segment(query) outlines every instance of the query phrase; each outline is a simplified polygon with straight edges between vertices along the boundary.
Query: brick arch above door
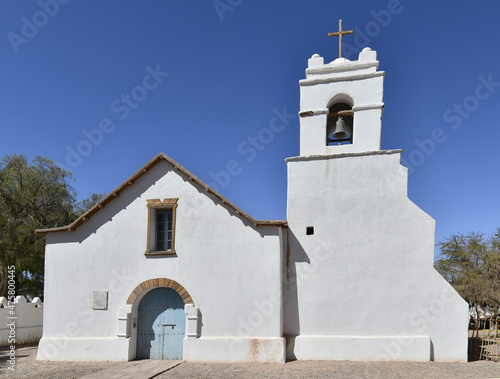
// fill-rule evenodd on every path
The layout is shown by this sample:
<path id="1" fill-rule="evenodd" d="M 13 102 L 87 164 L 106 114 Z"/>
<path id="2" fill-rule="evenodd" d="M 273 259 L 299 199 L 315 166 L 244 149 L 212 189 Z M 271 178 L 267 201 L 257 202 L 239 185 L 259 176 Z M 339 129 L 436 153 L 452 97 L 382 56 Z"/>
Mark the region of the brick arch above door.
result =
<path id="1" fill-rule="evenodd" d="M 157 278 L 151 279 L 145 281 L 140 284 L 134 289 L 130 295 L 127 300 L 127 305 L 133 305 L 136 300 L 143 292 L 153 288 L 164 287 L 171 288 L 177 292 L 181 297 L 185 304 L 194 304 L 191 297 L 185 288 L 175 281 L 167 278 Z"/>

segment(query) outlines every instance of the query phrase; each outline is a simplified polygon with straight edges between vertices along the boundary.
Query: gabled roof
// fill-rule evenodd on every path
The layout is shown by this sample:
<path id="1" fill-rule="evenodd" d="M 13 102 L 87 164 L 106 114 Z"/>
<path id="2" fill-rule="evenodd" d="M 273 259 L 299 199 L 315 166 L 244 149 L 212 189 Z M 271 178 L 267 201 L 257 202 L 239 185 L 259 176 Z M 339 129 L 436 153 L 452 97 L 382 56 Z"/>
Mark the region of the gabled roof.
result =
<path id="1" fill-rule="evenodd" d="M 165 161 L 171 164 L 173 168 L 179 171 L 188 177 L 192 181 L 204 188 L 206 192 L 215 196 L 221 200 L 223 204 L 235 210 L 236 213 L 247 219 L 256 226 L 287 226 L 287 222 L 283 220 L 257 220 L 250 216 L 198 178 L 165 154 L 160 153 L 142 167 L 123 183 L 90 209 L 69 225 L 61 227 L 45 229 L 37 229 L 34 233 L 41 235 L 54 232 L 74 231 L 81 225 L 86 222 L 96 213 L 106 205 L 120 195 L 120 193 L 130 186 L 132 186 L 137 179 L 149 172 L 149 170 L 161 161 Z"/>

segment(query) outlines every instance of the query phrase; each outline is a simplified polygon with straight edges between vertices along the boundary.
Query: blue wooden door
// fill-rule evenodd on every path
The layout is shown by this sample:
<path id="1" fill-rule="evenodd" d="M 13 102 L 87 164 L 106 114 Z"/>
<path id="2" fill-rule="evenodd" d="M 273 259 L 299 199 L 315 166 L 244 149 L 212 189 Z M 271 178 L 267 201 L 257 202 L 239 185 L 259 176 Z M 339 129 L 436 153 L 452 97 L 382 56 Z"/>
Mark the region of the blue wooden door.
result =
<path id="1" fill-rule="evenodd" d="M 184 302 L 178 293 L 174 290 L 170 288 L 156 288 L 146 294 L 139 304 L 138 315 L 137 346 L 137 359 L 167 359 L 174 360 L 183 358 L 183 341 L 185 333 L 185 322 L 186 318 L 184 310 Z"/>

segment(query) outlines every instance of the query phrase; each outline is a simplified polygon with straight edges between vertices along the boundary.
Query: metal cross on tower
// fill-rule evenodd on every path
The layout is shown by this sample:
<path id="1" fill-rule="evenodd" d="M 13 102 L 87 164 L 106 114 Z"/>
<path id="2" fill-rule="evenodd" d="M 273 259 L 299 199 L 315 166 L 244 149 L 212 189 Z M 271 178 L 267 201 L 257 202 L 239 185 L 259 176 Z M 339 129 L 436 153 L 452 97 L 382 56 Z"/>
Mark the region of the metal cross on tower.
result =
<path id="1" fill-rule="evenodd" d="M 331 33 L 328 34 L 328 37 L 339 36 L 339 58 L 342 57 L 342 36 L 345 35 L 349 34 L 353 34 L 353 30 L 343 31 L 342 28 L 342 19 L 340 19 L 339 22 L 339 32 Z"/>

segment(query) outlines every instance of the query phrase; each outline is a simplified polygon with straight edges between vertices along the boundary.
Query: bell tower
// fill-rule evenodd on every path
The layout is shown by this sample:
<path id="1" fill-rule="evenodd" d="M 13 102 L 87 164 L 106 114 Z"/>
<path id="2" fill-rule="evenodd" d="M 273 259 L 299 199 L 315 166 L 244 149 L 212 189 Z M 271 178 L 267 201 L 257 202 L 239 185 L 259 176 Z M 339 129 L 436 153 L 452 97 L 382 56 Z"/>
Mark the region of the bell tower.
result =
<path id="1" fill-rule="evenodd" d="M 354 62 L 341 57 L 327 64 L 317 53 L 309 59 L 305 79 L 300 81 L 300 156 L 286 158 L 288 173 L 286 242 L 283 333 L 287 338 L 287 358 L 303 360 L 467 360 L 467 305 L 433 268 L 435 222 L 408 198 L 408 169 L 400 164 L 402 150 L 381 150 L 381 126 L 384 72 L 379 72 L 376 52 L 366 47 Z M 424 327 L 414 321 L 419 309 L 430 309 L 445 290 L 453 300 L 442 302 L 443 314 L 454 316 L 427 319 Z M 339 33 L 330 33 L 339 37 L 349 33 L 340 27 Z M 353 317 L 353 310 L 360 308 L 364 310 Z"/>
<path id="2" fill-rule="evenodd" d="M 379 65 L 376 52 L 367 47 L 360 53 L 358 61 L 351 61 L 341 57 L 328 64 L 324 64 L 324 58 L 315 53 L 308 61 L 308 67 L 306 71 L 306 78 L 300 81 L 300 156 L 356 153 L 380 150 L 381 132 L 381 118 L 384 105 L 383 101 L 383 86 L 384 72 L 377 70 Z"/>

